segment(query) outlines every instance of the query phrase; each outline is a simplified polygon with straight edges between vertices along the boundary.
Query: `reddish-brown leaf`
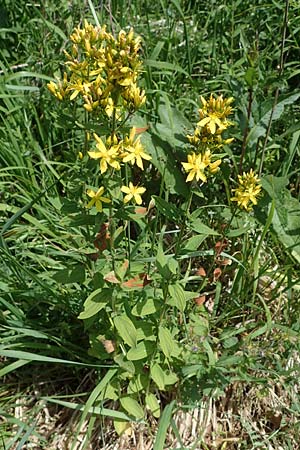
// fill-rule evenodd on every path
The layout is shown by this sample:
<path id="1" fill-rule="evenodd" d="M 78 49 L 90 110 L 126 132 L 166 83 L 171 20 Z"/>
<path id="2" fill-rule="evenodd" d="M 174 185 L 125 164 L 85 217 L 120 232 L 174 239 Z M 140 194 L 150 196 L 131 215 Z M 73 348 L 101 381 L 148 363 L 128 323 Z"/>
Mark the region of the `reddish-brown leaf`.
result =
<path id="1" fill-rule="evenodd" d="M 195 302 L 197 306 L 201 306 L 205 303 L 206 299 L 206 297 L 207 296 L 204 295 L 194 298 L 194 302 Z"/>
<path id="2" fill-rule="evenodd" d="M 140 134 L 148 130 L 149 128 L 149 126 L 145 126 L 147 127 L 140 127 L 136 128 L 136 134 Z"/>
<path id="3" fill-rule="evenodd" d="M 220 277 L 222 273 L 222 270 L 220 268 L 216 268 L 213 273 L 213 281 L 217 281 Z"/>
<path id="4" fill-rule="evenodd" d="M 107 248 L 110 237 L 108 230 L 109 223 L 103 223 L 101 226 L 101 227 L 95 238 L 94 243 L 95 247 L 100 251 L 102 251 L 106 249 Z"/>
<path id="5" fill-rule="evenodd" d="M 201 266 L 197 269 L 196 274 L 197 275 L 202 277 L 206 277 L 206 273 L 205 269 Z"/>
<path id="6" fill-rule="evenodd" d="M 215 245 L 215 251 L 217 256 L 219 256 L 227 246 L 228 245 L 228 241 L 225 239 L 221 240 L 223 241 L 218 241 Z"/>
<path id="7" fill-rule="evenodd" d="M 151 280 L 146 273 L 142 273 L 122 283 L 123 288 L 124 287 L 131 288 L 142 288 L 146 286 L 147 284 L 151 283 Z"/>

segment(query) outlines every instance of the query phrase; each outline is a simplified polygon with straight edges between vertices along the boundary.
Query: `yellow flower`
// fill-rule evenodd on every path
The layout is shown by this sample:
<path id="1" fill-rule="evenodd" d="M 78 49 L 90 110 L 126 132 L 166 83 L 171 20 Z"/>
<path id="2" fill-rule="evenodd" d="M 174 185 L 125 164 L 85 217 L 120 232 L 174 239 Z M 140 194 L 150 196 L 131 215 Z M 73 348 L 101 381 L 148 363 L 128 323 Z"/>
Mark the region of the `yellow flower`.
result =
<path id="1" fill-rule="evenodd" d="M 147 190 L 143 187 L 134 186 L 132 182 L 129 182 L 129 186 L 122 186 L 120 190 L 126 194 L 124 198 L 124 203 L 128 203 L 132 198 L 138 205 L 140 205 L 142 204 L 142 200 L 141 195 L 142 194 Z"/>
<path id="2" fill-rule="evenodd" d="M 73 91 L 73 92 L 70 97 L 70 99 L 71 101 L 75 99 L 78 95 L 80 93 L 83 95 L 85 95 L 89 93 L 90 91 L 90 87 L 91 83 L 82 82 L 82 80 L 76 80 L 76 82 L 72 83 L 70 83 L 67 90 L 69 91 Z"/>
<path id="3" fill-rule="evenodd" d="M 221 163 L 220 159 L 214 162 L 211 162 L 212 154 L 210 150 L 206 150 L 205 152 L 197 155 L 193 152 L 187 156 L 189 162 L 183 162 L 182 164 L 186 172 L 190 172 L 187 177 L 186 182 L 192 181 L 195 177 L 198 182 L 200 180 L 206 183 L 207 178 L 204 172 L 205 168 L 209 168 L 210 172 L 214 174 L 219 170 L 219 166 Z"/>
<path id="4" fill-rule="evenodd" d="M 259 182 L 258 176 L 254 174 L 253 170 L 251 168 L 250 172 L 246 173 L 245 172 L 241 175 L 238 176 L 239 186 L 235 189 L 233 189 L 235 196 L 231 198 L 231 201 L 236 201 L 239 207 L 243 208 L 248 211 L 252 210 L 252 206 L 257 204 L 257 198 L 259 197 L 261 190 L 261 186 Z"/>
<path id="5" fill-rule="evenodd" d="M 200 120 L 197 125 L 200 127 L 207 127 L 211 134 L 215 134 L 217 131 L 221 132 L 227 128 L 232 123 L 227 120 L 227 116 L 231 114 L 233 109 L 230 105 L 234 98 L 224 99 L 222 95 L 216 98 L 211 94 L 210 98 L 208 102 L 201 96 L 202 107 L 203 108 L 199 109 Z"/>
<path id="6" fill-rule="evenodd" d="M 109 166 L 110 166 L 117 170 L 120 170 L 120 163 L 116 159 L 119 155 L 119 145 L 113 145 L 107 149 L 102 140 L 98 135 L 94 133 L 94 136 L 97 142 L 96 146 L 99 151 L 93 152 L 92 151 L 88 152 L 89 156 L 93 159 L 100 159 L 100 170 L 101 174 L 105 173 Z"/>
<path id="7" fill-rule="evenodd" d="M 202 156 L 201 154 L 197 155 L 193 152 L 193 153 L 188 155 L 187 158 L 188 158 L 188 162 L 183 162 L 182 164 L 184 168 L 185 171 L 189 173 L 187 177 L 186 182 L 192 181 L 195 177 L 198 182 L 200 180 L 206 183 L 207 179 L 204 173 L 204 170 L 206 166 L 204 162 L 202 160 Z"/>
<path id="8" fill-rule="evenodd" d="M 134 140 L 136 132 L 136 128 L 134 126 L 131 130 L 129 137 L 125 137 L 123 145 L 125 152 L 122 156 L 123 158 L 123 162 L 130 162 L 132 165 L 135 164 L 142 170 L 144 170 L 142 158 L 146 160 L 151 160 L 151 156 L 144 151 L 144 148 L 141 143 L 139 138 Z"/>
<path id="9" fill-rule="evenodd" d="M 127 88 L 129 89 L 124 90 L 123 96 L 125 100 L 127 100 L 128 103 L 133 105 L 134 109 L 139 109 L 146 101 L 145 91 L 140 88 L 134 83 Z"/>
<path id="10" fill-rule="evenodd" d="M 103 208 L 102 207 L 102 203 L 110 203 L 111 201 L 109 198 L 101 196 L 104 192 L 104 187 L 100 187 L 97 192 L 91 189 L 87 190 L 87 194 L 91 199 L 87 205 L 87 208 L 90 208 L 95 205 L 98 212 L 102 212 Z"/>

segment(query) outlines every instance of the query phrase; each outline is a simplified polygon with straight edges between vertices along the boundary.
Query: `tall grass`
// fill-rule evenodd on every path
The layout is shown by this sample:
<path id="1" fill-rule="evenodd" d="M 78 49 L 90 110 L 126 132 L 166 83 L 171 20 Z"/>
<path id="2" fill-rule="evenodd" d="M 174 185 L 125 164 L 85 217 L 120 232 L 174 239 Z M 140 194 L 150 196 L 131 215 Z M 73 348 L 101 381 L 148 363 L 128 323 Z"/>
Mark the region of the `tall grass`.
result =
<path id="1" fill-rule="evenodd" d="M 142 259 L 148 268 L 155 264 L 162 269 L 175 254 L 189 291 L 199 292 L 198 303 L 168 318 L 174 332 L 180 327 L 180 344 L 187 348 L 198 333 L 200 353 L 190 352 L 182 366 L 174 361 L 167 363 L 181 379 L 172 389 L 156 389 L 162 416 L 150 415 L 151 425 L 135 423 L 130 431 L 132 440 L 141 432 L 146 440 L 151 440 L 154 449 L 174 448 L 298 449 L 299 433 L 299 282 L 300 247 L 299 236 L 299 70 L 298 66 L 299 28 L 299 4 L 291 1 L 256 2 L 233 0 L 220 2 L 188 1 L 114 1 L 85 4 L 79 1 L 22 5 L 12 0 L 5 0 L 1 17 L 0 128 L 0 327 L 1 333 L 0 444 L 5 449 L 20 449 L 35 443 L 42 448 L 64 444 L 69 448 L 108 448 L 118 435 L 107 432 L 107 420 L 128 423 L 128 411 L 119 407 L 117 401 L 105 401 L 105 391 L 122 379 L 115 376 L 120 367 L 98 345 L 92 322 L 78 319 L 88 296 L 101 285 L 101 265 L 93 261 L 97 250 L 94 243 L 100 224 L 84 207 L 82 180 L 88 178 L 92 165 L 83 166 L 78 154 L 83 148 L 83 121 L 77 116 L 78 110 L 58 103 L 46 89 L 46 82 L 63 74 L 63 50 L 67 48 L 70 32 L 85 18 L 94 23 L 96 18 L 116 35 L 121 27 L 128 31 L 131 26 L 142 36 L 144 67 L 142 84 L 147 94 L 147 109 L 139 114 L 135 124 L 145 129 L 143 142 L 153 157 L 153 169 L 145 174 L 149 192 L 154 195 L 155 209 L 147 211 L 155 227 L 136 222 L 119 239 L 128 239 L 131 256 Z M 234 97 L 234 142 L 224 150 L 224 162 L 217 182 L 193 197 L 191 206 L 196 212 L 188 216 L 189 193 L 179 161 L 183 161 L 185 136 L 197 120 L 200 94 L 207 98 L 211 91 Z M 231 217 L 227 202 L 231 195 L 230 186 L 240 172 L 252 167 L 260 171 L 264 193 L 253 215 Z M 55 413 L 63 430 L 61 438 L 43 432 L 45 414 L 49 415 L 48 430 L 53 429 Z M 219 279 L 216 264 L 217 243 L 226 262 Z M 185 234 L 186 226 L 200 219 L 207 228 Z M 118 445 L 133 448 L 133 442 L 126 432 Z M 141 248 L 141 242 L 148 234 L 150 240 Z M 195 266 L 203 276 L 193 277 Z M 190 426 L 182 427 L 189 416 Z M 131 211 L 125 221 L 133 220 Z M 227 222 L 226 238 L 222 234 Z"/>

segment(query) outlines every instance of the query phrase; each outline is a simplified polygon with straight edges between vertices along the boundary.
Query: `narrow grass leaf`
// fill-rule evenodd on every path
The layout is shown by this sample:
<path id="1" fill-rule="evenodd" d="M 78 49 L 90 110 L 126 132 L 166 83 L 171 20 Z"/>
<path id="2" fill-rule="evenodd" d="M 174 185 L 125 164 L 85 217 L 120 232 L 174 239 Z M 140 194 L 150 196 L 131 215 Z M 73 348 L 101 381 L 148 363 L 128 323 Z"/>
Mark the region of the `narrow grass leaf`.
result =
<path id="1" fill-rule="evenodd" d="M 155 441 L 153 446 L 153 450 L 164 450 L 164 446 L 166 438 L 168 428 L 169 428 L 171 421 L 173 409 L 174 409 L 175 401 L 173 400 L 170 404 L 166 406 L 161 416 L 157 433 Z"/>

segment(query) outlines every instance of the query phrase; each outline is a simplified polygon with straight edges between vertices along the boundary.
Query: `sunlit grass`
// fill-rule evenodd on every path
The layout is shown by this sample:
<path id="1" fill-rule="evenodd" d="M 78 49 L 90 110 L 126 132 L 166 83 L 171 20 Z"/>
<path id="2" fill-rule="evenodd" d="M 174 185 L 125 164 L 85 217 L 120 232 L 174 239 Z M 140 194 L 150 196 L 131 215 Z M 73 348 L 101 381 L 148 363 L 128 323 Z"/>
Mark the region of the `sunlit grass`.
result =
<path id="1" fill-rule="evenodd" d="M 43 7 L 29 4 L 23 8 L 13 0 L 6 0 L 1 25 L 0 146 L 0 329 L 1 334 L 0 447 L 19 450 L 32 442 L 43 448 L 113 448 L 132 448 L 139 439 L 145 448 L 244 449 L 297 449 L 299 440 L 299 295 L 300 287 L 299 194 L 299 76 L 298 72 L 299 6 L 294 2 L 190 2 L 105 2 L 100 6 L 74 1 Z M 100 187 L 99 161 L 92 161 L 86 151 L 96 151 L 92 131 L 101 139 L 105 135 L 103 124 L 80 113 L 80 106 L 61 104 L 45 88 L 52 77 L 63 78 L 63 50 L 68 48 L 68 36 L 85 19 L 94 24 L 96 17 L 116 37 L 120 29 L 133 30 L 142 37 L 141 58 L 144 62 L 140 83 L 147 95 L 147 104 L 122 133 L 128 138 L 133 125 L 150 159 L 142 161 L 144 171 L 132 166 L 132 155 L 121 155 L 120 164 L 129 164 L 120 187 L 112 177 L 106 182 L 115 204 L 116 224 L 108 203 L 103 202 L 105 217 L 85 207 Z M 233 99 L 233 127 L 224 131 L 224 140 L 235 139 L 219 148 L 216 158 L 203 167 L 203 157 L 188 160 L 188 136 L 194 136 L 194 153 L 199 150 L 195 125 L 206 117 L 198 114 L 211 92 Z M 124 315 L 115 321 L 115 312 L 128 312 L 142 285 L 146 297 L 128 313 L 132 324 L 146 323 L 157 330 L 155 345 L 162 347 L 146 365 L 136 366 L 139 376 L 147 376 L 151 369 L 153 381 L 136 396 L 134 384 L 127 376 L 124 364 L 135 360 L 120 358 L 130 352 L 130 336 L 124 333 Z M 119 289 L 114 302 L 114 328 L 102 339 L 88 307 L 87 299 L 103 286 L 103 279 Z M 248 192 L 246 202 L 237 183 L 239 175 L 252 169 L 258 172 L 262 188 L 257 197 Z M 123 206 L 123 195 L 129 195 L 132 174 L 135 186 L 148 188 Z M 243 206 L 251 197 L 255 212 L 241 212 L 229 203 L 234 195 Z M 157 365 L 177 376 L 166 387 L 159 379 Z M 149 423 L 139 423 L 139 414 L 146 401 Z M 149 329 L 139 327 L 139 333 L 145 333 L 144 341 L 153 347 Z M 195 176 L 186 182 L 190 168 L 181 164 L 196 163 Z M 101 323 L 103 334 L 110 328 L 109 314 Z M 218 121 L 210 117 L 210 132 L 218 130 Z M 140 210 L 128 205 L 133 199 L 143 202 Z M 184 358 L 177 356 L 177 344 L 183 350 Z M 151 316 L 157 308 L 159 321 Z M 191 297 L 182 299 L 184 289 Z M 125 431 L 120 439 L 115 431 Z M 133 420 L 128 427 L 128 412 Z"/>

